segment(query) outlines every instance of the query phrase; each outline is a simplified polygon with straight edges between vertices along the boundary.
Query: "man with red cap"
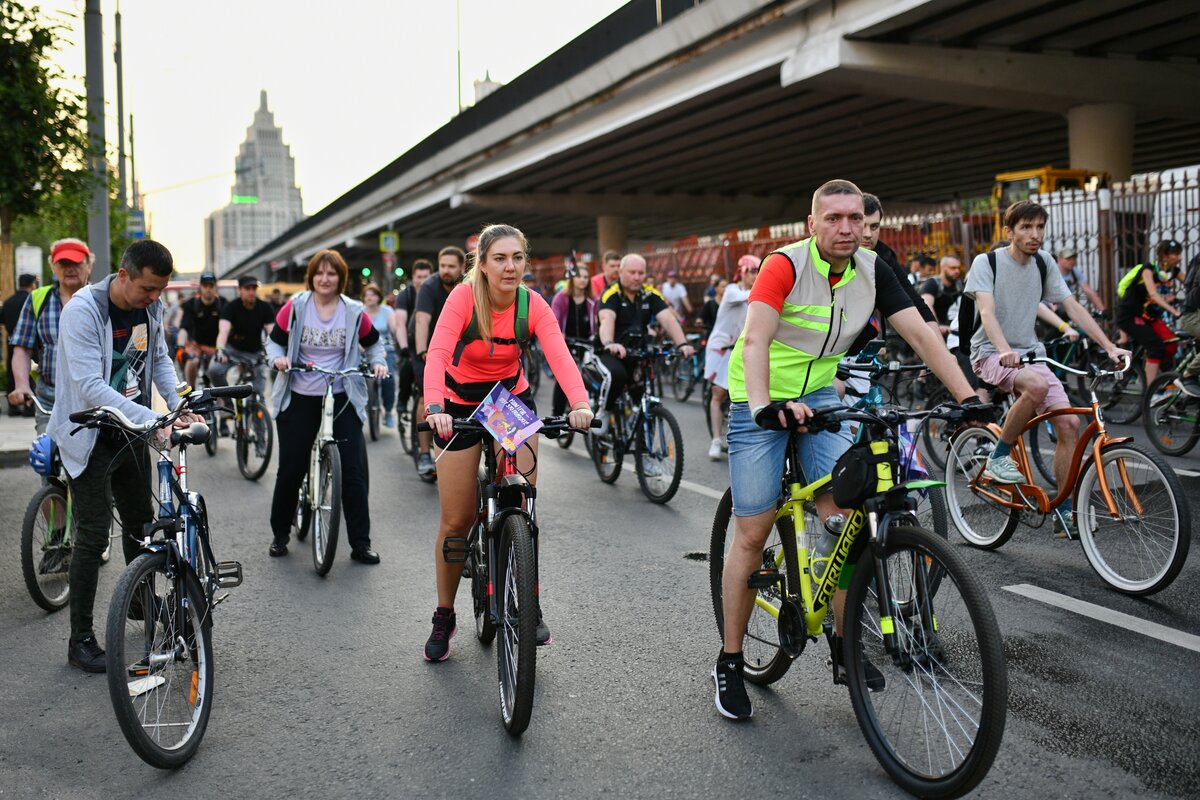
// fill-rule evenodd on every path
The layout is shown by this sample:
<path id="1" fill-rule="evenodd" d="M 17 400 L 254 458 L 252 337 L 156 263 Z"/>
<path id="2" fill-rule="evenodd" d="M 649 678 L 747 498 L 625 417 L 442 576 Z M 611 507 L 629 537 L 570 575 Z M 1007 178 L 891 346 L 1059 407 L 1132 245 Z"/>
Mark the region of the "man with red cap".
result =
<path id="1" fill-rule="evenodd" d="M 33 393 L 47 410 L 53 407 L 55 397 L 56 361 L 60 316 L 63 308 L 73 295 L 86 284 L 94 258 L 86 243 L 73 237 L 54 242 L 51 248 L 50 263 L 54 278 L 50 284 L 32 292 L 24 304 L 10 340 L 14 349 L 11 365 L 13 387 L 8 396 L 10 407 L 33 406 Z M 30 367 L 35 357 L 40 367 L 40 376 L 35 389 L 30 385 Z M 35 427 L 39 435 L 45 431 L 49 417 L 38 413 Z"/>

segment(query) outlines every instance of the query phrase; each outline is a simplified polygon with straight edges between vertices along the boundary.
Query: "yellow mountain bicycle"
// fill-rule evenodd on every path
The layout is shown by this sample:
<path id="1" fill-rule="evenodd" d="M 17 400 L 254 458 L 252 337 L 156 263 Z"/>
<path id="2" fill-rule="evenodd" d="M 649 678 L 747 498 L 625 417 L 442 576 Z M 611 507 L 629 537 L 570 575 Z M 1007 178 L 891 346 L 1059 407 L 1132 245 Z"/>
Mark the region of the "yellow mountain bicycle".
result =
<path id="1" fill-rule="evenodd" d="M 927 411 L 912 412 L 883 407 L 865 411 L 838 407 L 819 411 L 807 424 L 808 430 L 837 430 L 843 421 L 859 423 L 865 430 L 852 451 L 868 467 L 845 524 L 829 556 L 819 556 L 815 546 L 822 527 L 811 504 L 816 495 L 830 486 L 831 475 L 807 484 L 800 468 L 797 433 L 791 436 L 774 532 L 763 549 L 761 566 L 748 581 L 758 592 L 743 645 L 746 680 L 763 686 L 781 678 L 807 645 L 823 633 L 830 646 L 834 677 L 843 663 L 854 711 L 870 748 L 891 778 L 908 792 L 925 797 L 957 797 L 973 789 L 988 772 L 1000 745 L 1006 721 L 1007 669 L 999 630 L 984 588 L 946 541 L 917 525 L 915 491 L 943 484 L 933 481 L 894 482 L 899 464 L 897 430 L 909 420 L 935 417 L 955 424 L 964 421 L 964 408 L 949 404 Z M 718 627 L 723 632 L 722 575 L 725 555 L 733 539 L 731 492 L 725 491 L 714 520 L 709 557 L 712 598 Z M 834 652 L 832 598 L 839 587 L 847 588 L 841 652 Z M 869 661 L 885 678 L 881 687 L 876 677 L 869 688 L 865 664 Z"/>

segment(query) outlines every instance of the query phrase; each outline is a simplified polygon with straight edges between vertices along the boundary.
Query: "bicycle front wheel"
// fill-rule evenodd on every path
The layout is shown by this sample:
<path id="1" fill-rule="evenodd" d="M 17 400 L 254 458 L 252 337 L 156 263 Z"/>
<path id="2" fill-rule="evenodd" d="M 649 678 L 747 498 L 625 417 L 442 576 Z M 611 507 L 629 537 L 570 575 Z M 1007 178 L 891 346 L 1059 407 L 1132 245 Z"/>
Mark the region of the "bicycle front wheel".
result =
<path id="1" fill-rule="evenodd" d="M 369 400 L 367 412 L 369 434 L 371 441 L 377 441 L 379 436 L 381 423 L 382 409 L 380 382 L 368 378 L 369 388 L 368 386 Z"/>
<path id="2" fill-rule="evenodd" d="M 1129 424 L 1137 420 L 1141 414 L 1146 385 L 1143 367 L 1135 363 L 1124 373 L 1111 378 L 1106 377 L 1101 380 L 1096 392 L 1100 398 L 1106 421 L 1115 424 Z M 1113 368 L 1111 362 L 1103 351 L 1093 349 L 1089 356 L 1098 369 L 1105 370 Z"/>
<path id="3" fill-rule="evenodd" d="M 684 460 L 684 450 L 680 426 L 672 413 L 661 405 L 651 405 L 648 414 L 640 420 L 634 444 L 635 470 L 642 493 L 653 503 L 664 504 L 670 501 L 677 492 L 682 479 Z"/>
<path id="4" fill-rule="evenodd" d="M 209 428 L 210 432 L 209 436 L 204 443 L 204 451 L 211 457 L 217 454 L 219 434 L 220 429 L 219 425 L 221 418 L 219 410 L 216 408 L 204 415 L 204 421 Z"/>
<path id="5" fill-rule="evenodd" d="M 950 429 L 946 423 L 930 416 L 921 422 L 921 450 L 922 454 L 934 468 L 931 472 L 939 472 L 944 470 L 946 466 Z M 926 408 L 934 408 L 944 403 L 954 399 L 946 388 L 940 384 L 930 391 L 925 404 Z"/>
<path id="6" fill-rule="evenodd" d="M 695 381 L 691 359 L 685 359 L 681 357 L 673 360 L 671 372 L 672 384 L 672 392 L 675 399 L 680 402 L 687 402 L 693 390 Z"/>
<path id="7" fill-rule="evenodd" d="M 417 401 L 414 395 L 408 409 L 397 408 L 397 433 L 403 452 L 410 456 L 416 448 Z"/>
<path id="8" fill-rule="evenodd" d="M 1200 398 L 1194 398 L 1182 391 L 1180 386 L 1181 378 L 1176 372 L 1159 374 L 1146 393 L 1146 399 L 1143 405 L 1143 424 L 1148 437 L 1155 448 L 1166 455 L 1181 456 L 1191 451 L 1200 437 Z M 1150 398 L 1162 395 L 1161 402 L 1151 406 Z"/>
<path id="9" fill-rule="evenodd" d="M 110 603 L 106 633 L 106 666 L 110 697 L 121 729 L 132 749 L 146 762 L 161 769 L 176 769 L 191 760 L 203 738 L 213 703 L 213 662 L 211 620 L 205 595 L 191 570 L 170 565 L 166 551 L 140 555 L 122 573 Z"/>
<path id="10" fill-rule="evenodd" d="M 987 775 L 1000 745 L 1006 721 L 1007 669 L 1000 632 L 983 587 L 948 543 L 925 529 L 898 526 L 888 531 L 881 574 L 877 573 L 874 555 L 869 549 L 860 557 L 846 600 L 844 654 L 853 709 L 869 746 L 890 777 L 905 790 L 920 797 L 957 797 L 970 791 Z M 880 586 L 887 586 L 887 603 L 879 595 Z M 940 576 L 935 590 L 931 583 L 934 572 Z"/>
<path id="11" fill-rule="evenodd" d="M 759 685 L 767 685 L 781 679 L 794 661 L 780 648 L 778 619 L 782 602 L 782 587 L 777 584 L 767 588 L 758 590 L 742 642 L 745 679 Z M 725 632 L 723 582 L 726 555 L 734 540 L 734 528 L 731 490 L 727 489 L 719 502 L 713 523 L 708 556 L 712 604 L 719 634 L 723 642 Z M 775 569 L 783 567 L 780 535 L 774 527 L 763 547 L 761 568 Z M 805 522 L 818 524 L 814 519 Z"/>
<path id="12" fill-rule="evenodd" d="M 510 734 L 518 737 L 527 728 L 533 707 L 536 663 L 536 630 L 538 613 L 536 591 L 537 582 L 533 542 L 528 520 L 520 514 L 511 514 L 505 518 L 500 533 L 500 547 L 498 551 L 501 568 L 497 661 L 502 716 L 505 727 Z"/>
<path id="13" fill-rule="evenodd" d="M 312 487 L 315 507 L 311 522 L 312 548 L 314 567 L 318 575 L 325 576 L 331 569 L 336 551 L 341 518 L 342 475 L 339 452 L 335 443 L 330 442 L 322 445 L 319 458 L 317 487 Z"/>
<path id="14" fill-rule="evenodd" d="M 27 589 L 37 605 L 48 612 L 58 611 L 68 603 L 70 590 L 68 578 L 75 532 L 75 526 L 68 513 L 67 492 L 60 486 L 51 484 L 40 489 L 30 500 L 23 520 L 21 538 L 21 565 Z"/>
<path id="15" fill-rule="evenodd" d="M 270 413 L 263 404 L 253 397 L 246 404 L 240 421 L 236 446 L 239 471 L 248 480 L 257 481 L 265 474 L 273 451 L 273 428 Z"/>
<path id="16" fill-rule="evenodd" d="M 1190 510 L 1178 478 L 1170 466 L 1157 455 L 1129 443 L 1102 448 L 1100 468 L 1092 458 L 1085 464 L 1079 481 L 1074 508 L 1082 545 L 1088 561 L 1100 578 L 1117 591 L 1136 596 L 1151 595 L 1169 586 L 1178 575 L 1188 555 L 1191 531 Z M 1118 513 L 1117 519 L 1110 514 L 1099 479 L 1101 469 Z"/>
<path id="17" fill-rule="evenodd" d="M 970 483 L 983 468 L 997 441 L 996 435 L 990 428 L 963 428 L 951 441 L 946 467 L 946 498 L 950 516 L 959 532 L 968 543 L 984 549 L 996 549 L 1008 541 L 1017 528 L 1020 512 L 1002 505 L 978 492 Z"/>

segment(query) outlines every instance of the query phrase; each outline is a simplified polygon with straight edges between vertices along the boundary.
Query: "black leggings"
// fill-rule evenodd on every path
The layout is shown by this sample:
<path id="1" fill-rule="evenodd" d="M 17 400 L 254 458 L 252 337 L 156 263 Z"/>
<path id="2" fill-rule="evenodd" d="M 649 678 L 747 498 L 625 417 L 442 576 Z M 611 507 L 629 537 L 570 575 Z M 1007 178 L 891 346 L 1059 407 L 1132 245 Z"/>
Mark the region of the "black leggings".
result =
<path id="1" fill-rule="evenodd" d="M 1172 333 L 1169 327 L 1164 323 L 1158 320 L 1151 320 L 1141 315 L 1128 320 L 1118 321 L 1119 328 L 1127 333 L 1134 342 L 1144 348 L 1148 362 L 1160 363 L 1165 359 L 1172 359 L 1177 346 L 1174 342 L 1168 344 L 1164 341 L 1164 337 L 1170 338 Z"/>
<path id="2" fill-rule="evenodd" d="M 320 430 L 323 397 L 302 395 L 292 392 L 289 404 L 276 419 L 278 454 L 278 469 L 271 510 L 270 524 L 275 539 L 284 541 L 288 539 L 301 486 L 307 473 L 311 448 Z M 334 394 L 334 415 L 333 434 L 338 443 L 342 476 L 342 509 L 346 523 L 347 540 L 353 550 L 370 546 L 370 520 L 368 504 L 369 477 L 362 421 L 344 393 Z"/>
<path id="3" fill-rule="evenodd" d="M 611 375 L 611 381 L 605 410 L 610 410 L 614 407 L 616 400 L 628 385 L 633 366 L 627 366 L 626 362 L 607 352 L 602 352 L 600 356 L 600 360 Z"/>

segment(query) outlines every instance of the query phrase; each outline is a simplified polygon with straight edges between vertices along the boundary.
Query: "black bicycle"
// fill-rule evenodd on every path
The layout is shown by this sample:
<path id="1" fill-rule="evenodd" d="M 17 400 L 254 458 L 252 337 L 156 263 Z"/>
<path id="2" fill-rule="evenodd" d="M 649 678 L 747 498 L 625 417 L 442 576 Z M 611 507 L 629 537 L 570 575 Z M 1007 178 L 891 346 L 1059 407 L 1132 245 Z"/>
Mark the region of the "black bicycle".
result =
<path id="1" fill-rule="evenodd" d="M 188 488 L 187 446 L 204 443 L 213 432 L 202 422 L 171 432 L 170 441 L 176 448 L 178 464 L 172 462 L 170 450 L 159 450 L 157 466 L 159 518 L 146 526 L 140 554 L 122 572 L 110 603 L 106 633 L 106 667 L 110 696 L 121 730 L 133 750 L 146 762 L 163 770 L 181 767 L 194 755 L 204 735 L 213 705 L 214 685 L 212 610 L 228 596 L 216 594 L 221 589 L 236 587 L 242 582 L 242 567 L 237 561 L 216 562 L 211 542 L 204 497 Z M 192 390 L 176 410 L 145 424 L 133 423 L 117 408 L 102 406 L 70 414 L 69 419 L 83 428 L 113 427 L 130 437 L 131 446 L 143 446 L 156 430 L 171 425 L 185 411 L 207 416 L 221 398 L 247 398 L 254 390 L 248 385 Z"/>
<path id="2" fill-rule="evenodd" d="M 594 436 L 591 449 L 592 459 L 600 479 L 606 483 L 614 483 L 620 475 L 625 454 L 632 453 L 639 485 L 643 493 L 652 503 L 665 504 L 676 494 L 682 479 L 684 460 L 683 440 L 679 423 L 654 392 L 657 365 L 660 359 L 675 352 L 672 348 L 628 348 L 626 358 L 636 360 L 627 389 L 616 398 L 610 411 L 597 410 L 608 419 L 602 419 L 601 432 Z"/>
<path id="3" fill-rule="evenodd" d="M 516 455 L 487 445 L 477 480 L 477 519 L 467 537 L 447 537 L 442 548 L 445 561 L 464 564 L 464 574 L 470 581 L 477 640 L 487 647 L 498 634 L 497 663 L 501 712 L 506 731 L 517 737 L 527 728 L 533 708 L 536 661 L 536 630 L 539 617 L 538 594 L 536 489 L 518 468 Z M 543 417 L 540 432 L 550 439 L 572 430 L 565 417 Z M 454 419 L 454 432 L 485 432 L 484 425 L 475 419 Z M 428 423 L 419 423 L 422 431 L 429 430 Z"/>
<path id="4" fill-rule="evenodd" d="M 250 396 L 244 399 L 235 398 L 233 402 L 233 437 L 239 471 L 247 480 L 258 481 L 268 468 L 273 451 L 274 427 L 265 399 L 255 390 Z M 266 363 L 265 357 L 261 357 L 253 363 L 235 362 L 230 369 L 230 384 L 238 384 L 248 378 L 244 371 L 262 369 Z M 216 437 L 217 433 L 214 428 L 211 436 Z"/>

